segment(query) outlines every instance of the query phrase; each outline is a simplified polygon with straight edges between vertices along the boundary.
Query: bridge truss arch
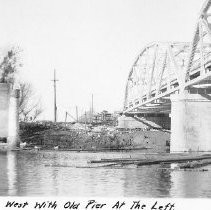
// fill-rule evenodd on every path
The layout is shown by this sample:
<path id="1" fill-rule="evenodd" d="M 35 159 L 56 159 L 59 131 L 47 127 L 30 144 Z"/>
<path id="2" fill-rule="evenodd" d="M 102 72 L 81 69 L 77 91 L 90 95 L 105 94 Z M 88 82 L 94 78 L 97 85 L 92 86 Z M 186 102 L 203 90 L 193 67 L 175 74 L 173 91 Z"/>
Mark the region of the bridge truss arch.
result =
<path id="1" fill-rule="evenodd" d="M 191 43 L 181 42 L 155 42 L 150 44 L 143 49 L 137 57 L 129 73 L 126 86 L 124 104 L 124 113 L 161 113 L 170 112 L 170 95 L 176 92 L 180 92 L 186 89 L 191 90 L 202 88 L 206 89 L 206 91 L 211 93 L 211 16 L 211 0 L 207 0 L 204 4 L 200 12 L 195 29 L 193 39 Z"/>

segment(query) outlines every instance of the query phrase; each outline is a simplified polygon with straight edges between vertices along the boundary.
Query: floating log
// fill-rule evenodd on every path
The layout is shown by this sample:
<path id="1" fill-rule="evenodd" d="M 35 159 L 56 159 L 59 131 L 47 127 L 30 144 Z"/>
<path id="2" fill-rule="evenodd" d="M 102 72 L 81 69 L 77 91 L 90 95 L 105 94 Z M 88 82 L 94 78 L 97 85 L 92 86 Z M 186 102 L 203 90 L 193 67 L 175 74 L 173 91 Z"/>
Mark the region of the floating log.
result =
<path id="1" fill-rule="evenodd" d="M 210 159 L 211 161 L 211 155 L 207 155 L 209 156 L 204 156 L 188 157 L 181 157 L 165 159 L 149 160 L 141 161 L 137 163 L 138 166 L 149 165 L 157 164 L 166 163 L 176 163 L 190 161 L 197 161 L 201 160 Z"/>
<path id="2" fill-rule="evenodd" d="M 45 167 L 71 167 L 71 168 L 75 166 L 66 165 L 58 164 L 45 164 Z"/>
<path id="3" fill-rule="evenodd" d="M 165 163 L 175 163 L 191 161 L 197 161 L 209 159 L 211 160 L 211 155 L 192 156 L 186 155 L 187 156 L 181 155 L 179 156 L 174 154 L 172 158 L 170 154 L 169 156 L 165 156 L 161 158 L 155 157 L 150 159 L 144 158 L 122 158 L 106 159 L 96 160 L 92 160 L 88 163 L 113 163 L 125 165 L 132 164 L 136 164 L 137 166 L 150 165 Z"/>
<path id="4" fill-rule="evenodd" d="M 124 158 L 121 158 L 117 159 L 108 159 L 94 160 L 89 161 L 89 163 L 115 163 L 130 162 L 135 162 L 145 160 L 147 159 L 143 159 L 137 158 L 139 159 L 131 158 L 127 158 L 129 159 Z"/>

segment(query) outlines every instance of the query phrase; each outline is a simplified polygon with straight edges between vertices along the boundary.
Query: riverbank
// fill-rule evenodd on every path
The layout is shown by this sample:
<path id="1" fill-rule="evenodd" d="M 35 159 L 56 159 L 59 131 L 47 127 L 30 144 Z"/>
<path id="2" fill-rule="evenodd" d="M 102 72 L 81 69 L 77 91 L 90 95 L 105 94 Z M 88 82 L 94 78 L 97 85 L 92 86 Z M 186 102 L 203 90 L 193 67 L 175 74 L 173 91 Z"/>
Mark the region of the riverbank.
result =
<path id="1" fill-rule="evenodd" d="M 26 147 L 30 148 L 35 146 L 42 149 L 49 149 L 72 150 L 93 151 L 118 150 L 141 150 L 146 149 L 151 151 L 149 152 L 166 152 L 169 147 L 170 134 L 168 131 L 156 130 L 134 130 L 118 129 L 117 127 L 111 126 L 100 125 L 96 126 L 87 126 L 83 124 L 76 123 L 74 124 L 70 123 L 64 124 L 66 123 L 40 122 L 33 123 L 20 123 L 20 137 L 22 142 L 26 142 Z"/>

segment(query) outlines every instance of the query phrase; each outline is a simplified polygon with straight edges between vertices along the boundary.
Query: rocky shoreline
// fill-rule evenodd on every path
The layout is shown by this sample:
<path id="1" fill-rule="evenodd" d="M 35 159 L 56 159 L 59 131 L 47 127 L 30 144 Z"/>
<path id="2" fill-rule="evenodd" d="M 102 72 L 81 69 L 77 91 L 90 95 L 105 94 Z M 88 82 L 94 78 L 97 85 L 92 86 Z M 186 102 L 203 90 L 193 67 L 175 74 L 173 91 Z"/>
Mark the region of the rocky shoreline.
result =
<path id="1" fill-rule="evenodd" d="M 21 122 L 20 125 L 20 136 L 21 142 L 25 142 L 27 148 L 32 148 L 36 146 L 42 149 L 54 149 L 56 148 L 62 150 L 77 150 L 88 151 L 93 150 L 97 151 L 112 150 L 137 150 L 148 149 L 152 152 L 165 152 L 168 150 L 169 146 L 170 133 L 168 131 L 156 130 L 134 130 L 118 129 L 118 127 L 110 126 L 90 126 L 92 125 L 86 126 L 83 124 L 60 123 L 46 122 L 41 122 L 25 123 Z"/>

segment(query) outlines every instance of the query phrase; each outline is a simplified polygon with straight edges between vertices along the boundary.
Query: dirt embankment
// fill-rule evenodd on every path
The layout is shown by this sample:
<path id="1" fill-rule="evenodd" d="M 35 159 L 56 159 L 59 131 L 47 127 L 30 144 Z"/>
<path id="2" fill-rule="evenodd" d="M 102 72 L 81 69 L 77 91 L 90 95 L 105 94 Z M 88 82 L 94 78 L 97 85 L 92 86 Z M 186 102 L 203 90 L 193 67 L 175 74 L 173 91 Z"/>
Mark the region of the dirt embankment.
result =
<path id="1" fill-rule="evenodd" d="M 22 142 L 26 142 L 28 147 L 40 146 L 44 149 L 50 149 L 59 146 L 60 149 L 76 149 L 89 150 L 112 149 L 142 149 L 146 148 L 153 152 L 165 152 L 167 148 L 167 143 L 170 138 L 170 133 L 165 131 L 151 130 L 119 130 L 114 127 L 102 126 L 96 127 L 90 127 L 85 129 L 84 125 L 74 125 L 70 124 L 66 125 L 63 123 L 41 122 L 34 123 L 20 123 L 20 136 Z"/>

